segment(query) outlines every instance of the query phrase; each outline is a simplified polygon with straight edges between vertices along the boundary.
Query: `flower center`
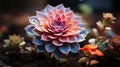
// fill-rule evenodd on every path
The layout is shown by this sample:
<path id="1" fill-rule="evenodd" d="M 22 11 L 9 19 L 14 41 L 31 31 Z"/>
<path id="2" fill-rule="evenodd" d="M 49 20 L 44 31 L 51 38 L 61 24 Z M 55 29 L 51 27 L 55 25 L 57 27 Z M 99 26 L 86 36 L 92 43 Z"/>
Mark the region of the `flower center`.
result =
<path id="1" fill-rule="evenodd" d="M 55 33 L 59 33 L 63 31 L 65 26 L 65 21 L 61 21 L 61 19 L 57 19 L 59 20 L 54 20 L 54 22 L 52 24 L 51 30 L 55 32 Z"/>

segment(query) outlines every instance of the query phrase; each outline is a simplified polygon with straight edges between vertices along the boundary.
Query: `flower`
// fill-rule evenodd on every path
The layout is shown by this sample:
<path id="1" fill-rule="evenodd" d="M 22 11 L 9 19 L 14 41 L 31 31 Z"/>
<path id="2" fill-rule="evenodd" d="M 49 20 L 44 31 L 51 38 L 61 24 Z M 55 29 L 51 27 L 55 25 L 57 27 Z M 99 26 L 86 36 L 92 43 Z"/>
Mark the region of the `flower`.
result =
<path id="1" fill-rule="evenodd" d="M 95 38 L 92 38 L 88 40 L 89 43 L 94 44 L 96 40 Z"/>
<path id="2" fill-rule="evenodd" d="M 19 35 L 17 35 L 13 34 L 15 35 L 10 35 L 9 38 L 4 40 L 4 43 L 3 48 L 8 50 L 4 52 L 8 54 L 15 53 L 22 53 L 22 49 L 23 51 L 26 44 L 26 41 L 25 43 L 24 38 Z"/>
<path id="3" fill-rule="evenodd" d="M 8 28 L 6 27 L 8 26 L 2 25 L 0 27 L 0 33 L 4 33 L 7 32 Z"/>
<path id="4" fill-rule="evenodd" d="M 79 49 L 85 52 L 89 52 L 92 56 L 93 55 L 103 56 L 103 54 L 100 50 L 96 49 L 99 47 L 95 44 L 90 44 L 86 45 L 82 48 Z"/>
<path id="5" fill-rule="evenodd" d="M 100 21 L 96 22 L 96 23 L 99 29 L 103 31 L 104 29 L 104 24 Z"/>
<path id="6" fill-rule="evenodd" d="M 7 26 L 3 25 L 0 25 L 0 39 L 2 37 L 4 33 L 6 33 L 8 29 L 7 30 Z"/>
<path id="7" fill-rule="evenodd" d="M 118 35 L 114 36 L 113 37 L 113 38 L 109 40 L 111 44 L 116 44 L 114 45 L 120 46 L 120 36 L 116 36 Z"/>
<path id="8" fill-rule="evenodd" d="M 103 18 L 113 20 L 117 19 L 110 13 L 103 13 Z"/>
<path id="9" fill-rule="evenodd" d="M 55 7 L 48 5 L 47 5 L 45 9 L 41 11 L 36 11 L 36 16 L 29 17 L 29 21 L 31 24 L 32 25 L 28 25 L 25 29 L 29 35 L 32 35 L 36 37 L 33 39 L 33 43 L 36 44 L 39 52 L 52 52 L 56 54 L 61 53 L 65 54 L 67 55 L 70 51 L 74 53 L 77 53 L 79 49 L 79 44 L 77 43 L 84 41 L 87 34 L 87 32 L 84 28 L 85 25 L 82 23 L 81 18 L 82 17 L 74 15 L 73 10 L 72 12 L 70 8 L 66 8 L 62 5 L 64 4 L 61 4 Z"/>
<path id="10" fill-rule="evenodd" d="M 20 47 L 26 44 L 25 43 L 25 42 L 23 38 L 18 35 L 13 34 L 15 35 L 11 35 L 10 34 L 9 39 L 5 39 L 4 42 L 6 46 L 13 47 Z"/>
<path id="11" fill-rule="evenodd" d="M 99 37 L 99 33 L 97 29 L 95 28 L 92 29 L 94 35 L 97 37 Z"/>

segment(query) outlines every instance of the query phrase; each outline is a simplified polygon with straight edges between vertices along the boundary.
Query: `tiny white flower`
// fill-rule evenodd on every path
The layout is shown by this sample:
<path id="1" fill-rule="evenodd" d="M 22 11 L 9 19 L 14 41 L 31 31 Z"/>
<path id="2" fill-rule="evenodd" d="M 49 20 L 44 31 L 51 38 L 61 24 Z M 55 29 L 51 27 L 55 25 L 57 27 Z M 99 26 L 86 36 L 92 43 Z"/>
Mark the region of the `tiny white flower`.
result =
<path id="1" fill-rule="evenodd" d="M 93 28 L 93 32 L 96 37 L 100 36 L 99 35 L 98 30 L 95 28 Z"/>
<path id="2" fill-rule="evenodd" d="M 21 46 L 25 45 L 25 43 L 27 42 L 23 41 L 18 45 Z"/>
<path id="3" fill-rule="evenodd" d="M 94 44 L 96 40 L 97 39 L 93 38 L 91 40 L 90 38 L 88 42 L 92 44 Z"/>
<path id="4" fill-rule="evenodd" d="M 100 21 L 99 21 L 96 23 L 99 29 L 102 30 L 104 29 L 104 24 Z"/>
<path id="5" fill-rule="evenodd" d="M 29 51 L 32 51 L 32 48 L 31 47 L 27 47 L 25 48 Z"/>
<path id="6" fill-rule="evenodd" d="M 105 30 L 111 30 L 111 27 L 105 27 Z"/>

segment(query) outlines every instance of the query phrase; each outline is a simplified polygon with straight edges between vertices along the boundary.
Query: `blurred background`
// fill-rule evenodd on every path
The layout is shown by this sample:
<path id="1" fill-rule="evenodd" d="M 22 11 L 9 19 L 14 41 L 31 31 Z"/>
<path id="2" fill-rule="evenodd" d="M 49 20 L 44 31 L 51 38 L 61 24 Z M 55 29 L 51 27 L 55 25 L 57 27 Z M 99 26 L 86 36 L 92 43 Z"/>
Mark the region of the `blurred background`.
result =
<path id="1" fill-rule="evenodd" d="M 48 4 L 53 5 L 51 6 L 55 6 L 59 4 L 64 4 L 65 7 L 69 7 L 75 12 L 78 14 L 81 14 L 88 23 L 91 28 L 96 27 L 95 25 L 95 21 L 96 23 L 97 21 L 102 19 L 102 13 L 105 12 L 105 13 L 108 12 L 113 13 L 115 17 L 116 16 L 119 20 L 120 13 L 120 7 L 119 7 L 120 5 L 119 0 L 0 0 L 0 30 L 6 33 L 2 34 L 3 35 L 5 36 L 0 39 L 8 37 L 9 34 L 18 34 L 22 36 L 26 36 L 25 35 L 24 27 L 28 24 L 29 24 L 28 20 L 28 16 L 30 16 L 35 15 L 35 11 L 39 11 L 43 9 L 44 9 L 44 7 Z M 120 25 L 120 24 L 115 24 L 118 26 Z M 118 20 L 117 20 L 118 23 L 120 21 Z M 118 30 L 120 30 L 119 28 Z"/>

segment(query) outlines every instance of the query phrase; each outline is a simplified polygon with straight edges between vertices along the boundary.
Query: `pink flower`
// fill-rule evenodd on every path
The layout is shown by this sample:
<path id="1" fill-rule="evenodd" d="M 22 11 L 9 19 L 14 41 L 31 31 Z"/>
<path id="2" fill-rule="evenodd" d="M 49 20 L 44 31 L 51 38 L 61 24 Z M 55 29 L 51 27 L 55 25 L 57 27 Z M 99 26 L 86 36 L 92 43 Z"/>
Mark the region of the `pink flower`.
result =
<path id="1" fill-rule="evenodd" d="M 113 38 L 109 40 L 110 44 L 113 44 L 117 46 L 120 46 L 120 36 L 115 35 L 114 37 L 113 35 Z"/>
<path id="2" fill-rule="evenodd" d="M 30 20 L 31 25 L 28 25 L 25 29 L 29 35 L 33 35 L 36 36 L 34 40 L 32 41 L 37 45 L 39 45 L 39 47 L 38 47 L 41 52 L 41 50 L 42 49 L 46 49 L 43 51 L 42 52 L 46 51 L 48 52 L 52 52 L 56 50 L 58 46 L 59 51 L 65 54 L 68 54 L 70 51 L 74 53 L 77 53 L 79 49 L 79 47 L 78 43 L 84 41 L 87 34 L 87 32 L 84 28 L 84 24 L 81 21 L 81 17 L 79 16 L 74 15 L 73 10 L 72 12 L 70 8 L 66 8 L 62 5 L 64 4 L 61 4 L 55 7 L 53 7 L 49 5 L 47 5 L 45 9 L 41 11 L 36 11 L 36 16 L 29 17 L 29 22 Z"/>

